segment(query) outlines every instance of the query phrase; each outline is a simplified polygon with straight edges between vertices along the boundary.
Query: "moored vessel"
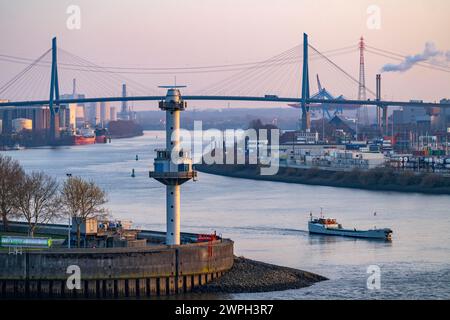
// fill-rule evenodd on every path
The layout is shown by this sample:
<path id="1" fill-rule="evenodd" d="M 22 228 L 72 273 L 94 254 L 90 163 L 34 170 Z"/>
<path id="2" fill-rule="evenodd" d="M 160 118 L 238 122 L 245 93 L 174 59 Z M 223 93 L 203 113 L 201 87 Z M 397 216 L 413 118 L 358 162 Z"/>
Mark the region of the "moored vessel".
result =
<path id="1" fill-rule="evenodd" d="M 108 139 L 108 133 L 106 129 L 104 128 L 97 128 L 95 131 L 95 143 L 107 143 Z"/>
<path id="2" fill-rule="evenodd" d="M 88 136 L 76 135 L 74 136 L 73 137 L 73 145 L 85 145 L 94 144 L 95 142 L 95 136 L 90 137 Z"/>
<path id="3" fill-rule="evenodd" d="M 81 145 L 94 144 L 96 141 L 95 131 L 89 127 L 85 126 L 79 130 L 79 133 L 74 135 L 73 138 L 73 144 L 76 145 Z"/>
<path id="4" fill-rule="evenodd" d="M 10 149 L 12 150 L 16 150 L 16 151 L 20 150 L 24 150 L 26 148 L 22 146 L 21 145 L 17 143 Z"/>

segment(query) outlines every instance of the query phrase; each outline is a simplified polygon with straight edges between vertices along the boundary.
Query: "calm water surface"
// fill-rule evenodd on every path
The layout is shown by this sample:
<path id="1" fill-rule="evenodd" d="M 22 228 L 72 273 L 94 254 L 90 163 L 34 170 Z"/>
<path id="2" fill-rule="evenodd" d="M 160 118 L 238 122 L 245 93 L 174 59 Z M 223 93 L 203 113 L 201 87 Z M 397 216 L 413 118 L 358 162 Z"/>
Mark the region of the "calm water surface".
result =
<path id="1" fill-rule="evenodd" d="M 217 232 L 235 241 L 235 253 L 249 258 L 310 271 L 326 276 L 331 280 L 303 289 L 258 294 L 218 295 L 211 298 L 273 299 L 450 299 L 450 197 L 386 192 L 379 192 L 245 180 L 214 176 L 200 173 L 198 182 L 190 182 L 182 186 L 182 230 L 190 232 Z M 26 170 L 43 170 L 61 180 L 66 179 L 66 172 L 94 180 L 109 193 L 109 207 L 115 217 L 130 219 L 139 227 L 160 230 L 165 230 L 165 197 L 164 186 L 147 177 L 152 166 L 155 148 L 164 146 L 164 136 L 162 132 L 146 132 L 143 137 L 119 140 L 113 140 L 113 144 L 54 148 L 42 148 L 19 151 L 3 152 L 20 161 Z M 309 236 L 306 230 L 310 210 L 319 214 L 321 206 L 331 216 L 336 218 L 345 226 L 362 228 L 389 227 L 395 231 L 392 243 L 334 237 Z M 367 268 L 370 264 L 381 267 L 381 290 L 367 290 Z M 130 178 L 132 168 L 136 170 L 136 178 Z M 140 161 L 134 161 L 137 153 Z"/>

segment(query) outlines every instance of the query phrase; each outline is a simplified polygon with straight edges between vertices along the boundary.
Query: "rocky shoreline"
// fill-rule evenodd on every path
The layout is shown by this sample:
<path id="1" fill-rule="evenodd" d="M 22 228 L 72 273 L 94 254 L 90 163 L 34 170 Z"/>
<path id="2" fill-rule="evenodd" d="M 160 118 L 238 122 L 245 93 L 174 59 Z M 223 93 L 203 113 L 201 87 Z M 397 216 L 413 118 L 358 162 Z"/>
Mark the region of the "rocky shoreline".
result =
<path id="1" fill-rule="evenodd" d="M 235 257 L 233 266 L 231 270 L 227 272 L 221 277 L 205 285 L 193 290 L 197 293 L 246 293 L 267 292 L 280 291 L 294 289 L 298 289 L 310 286 L 318 282 L 328 280 L 328 279 L 322 276 L 312 273 L 296 269 L 269 264 L 240 257 Z"/>

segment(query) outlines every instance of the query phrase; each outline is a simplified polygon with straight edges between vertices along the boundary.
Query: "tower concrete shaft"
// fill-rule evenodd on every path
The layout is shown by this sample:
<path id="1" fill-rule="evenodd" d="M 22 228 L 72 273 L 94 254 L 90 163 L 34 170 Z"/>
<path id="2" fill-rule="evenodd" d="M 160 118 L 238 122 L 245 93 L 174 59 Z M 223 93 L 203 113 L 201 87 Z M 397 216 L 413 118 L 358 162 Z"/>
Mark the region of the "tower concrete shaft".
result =
<path id="1" fill-rule="evenodd" d="M 166 244 L 171 245 L 176 245 L 180 244 L 180 184 L 170 184 L 166 186 L 166 207 L 167 211 L 166 224 Z M 180 151 L 179 148 L 180 110 L 171 110 L 173 111 L 166 110 L 166 147 L 170 155 Z"/>
<path id="2" fill-rule="evenodd" d="M 166 204 L 167 208 L 166 213 L 167 213 L 166 220 L 166 244 L 171 245 L 177 245 L 181 243 L 180 238 L 180 184 L 174 185 L 166 185 Z"/>
<path id="3" fill-rule="evenodd" d="M 170 151 L 171 155 L 173 151 L 179 151 L 179 140 L 180 118 L 180 111 L 178 110 L 174 110 L 172 111 L 166 111 L 166 148 Z"/>

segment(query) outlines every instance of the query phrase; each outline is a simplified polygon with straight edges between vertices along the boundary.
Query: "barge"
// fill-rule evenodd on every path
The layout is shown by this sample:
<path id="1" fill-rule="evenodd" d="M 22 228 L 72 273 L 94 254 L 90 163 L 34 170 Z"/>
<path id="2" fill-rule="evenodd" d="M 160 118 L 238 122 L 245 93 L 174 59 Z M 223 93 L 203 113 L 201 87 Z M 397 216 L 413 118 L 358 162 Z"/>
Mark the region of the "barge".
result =
<path id="1" fill-rule="evenodd" d="M 313 218 L 312 213 L 310 219 L 308 223 L 308 230 L 310 234 L 317 234 L 335 236 L 340 236 L 357 238 L 376 239 L 390 241 L 392 240 L 392 235 L 393 231 L 388 228 L 378 229 L 376 228 L 368 230 L 346 229 L 334 219 L 324 218 Z"/>

